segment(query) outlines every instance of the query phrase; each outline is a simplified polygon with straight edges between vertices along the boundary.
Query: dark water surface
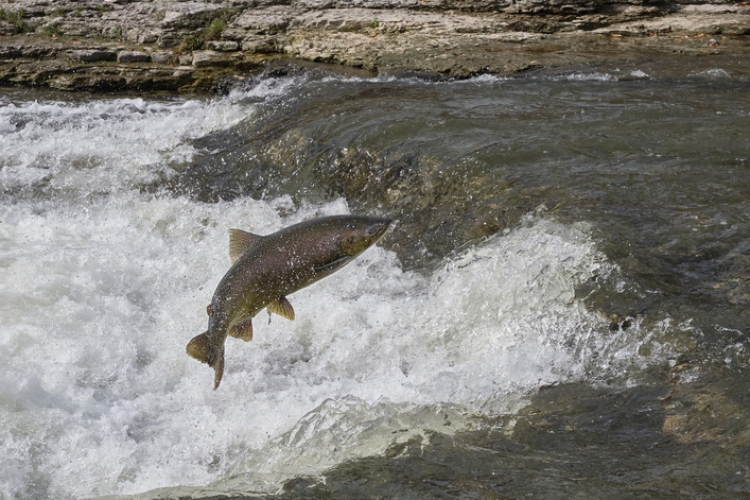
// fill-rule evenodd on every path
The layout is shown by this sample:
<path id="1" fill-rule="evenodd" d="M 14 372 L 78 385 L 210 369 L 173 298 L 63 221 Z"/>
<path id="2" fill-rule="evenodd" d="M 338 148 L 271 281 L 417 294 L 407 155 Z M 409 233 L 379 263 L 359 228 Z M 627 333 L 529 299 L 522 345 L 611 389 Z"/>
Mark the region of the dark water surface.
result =
<path id="1" fill-rule="evenodd" d="M 466 82 L 434 83 L 412 80 L 308 82 L 291 101 L 272 106 L 258 135 L 236 148 L 199 160 L 197 169 L 215 172 L 199 187 L 202 197 L 285 194 L 303 198 L 345 196 L 353 208 L 396 217 L 401 224 L 389 242 L 407 268 L 428 268 L 468 244 L 515 225 L 524 214 L 535 211 L 566 225 L 583 221 L 589 224 L 597 247 L 619 270 L 617 277 L 580 283 L 575 294 L 611 319 L 610 331 L 626 331 L 633 323 L 659 333 L 639 345 L 639 354 L 650 355 L 650 340 L 669 343 L 675 355 L 651 366 L 636 384 L 619 373 L 593 384 L 564 384 L 543 388 L 517 416 L 486 415 L 488 429 L 446 436 L 438 432 L 389 450 L 386 455 L 343 464 L 316 479 L 287 482 L 285 496 L 320 498 L 390 497 L 409 498 L 568 498 L 576 496 L 591 498 L 734 498 L 750 494 L 747 369 L 750 286 L 750 83 L 718 68 L 658 78 L 640 70 L 549 74 L 506 80 L 481 78 Z M 243 172 L 216 166 L 224 161 L 253 173 L 247 182 Z"/>
<path id="2" fill-rule="evenodd" d="M 742 306 L 748 301 L 747 241 L 750 134 L 750 83 L 717 68 L 667 79 L 652 78 L 640 70 L 550 75 L 504 80 L 489 77 L 454 83 L 432 83 L 415 80 L 309 80 L 290 99 L 268 105 L 259 121 L 242 125 L 229 135 L 230 148 L 219 144 L 228 136 L 204 138 L 220 151 L 198 160 L 179 181 L 181 188 L 202 199 L 289 194 L 296 199 L 319 200 L 343 195 L 354 209 L 378 212 L 397 218 L 402 228 L 390 240 L 406 267 L 427 267 L 467 244 L 513 226 L 523 215 L 536 210 L 565 223 L 584 221 L 590 223 L 599 248 L 633 280 L 631 291 L 616 290 L 619 297 L 591 297 L 604 311 L 654 314 L 662 308 L 700 325 L 703 335 L 715 340 L 731 338 L 735 329 L 740 340 L 748 319 Z"/>
<path id="3" fill-rule="evenodd" d="M 118 311 L 108 356 L 91 358 L 95 343 L 69 359 L 41 354 L 48 365 L 71 363 L 81 371 L 65 376 L 62 370 L 39 376 L 2 374 L 15 385 L 0 400 L 12 423 L 3 428 L 8 456 L 37 464 L 7 475 L 6 498 L 58 498 L 137 493 L 160 486 L 169 497 L 368 498 L 742 498 L 750 494 L 750 391 L 747 384 L 750 320 L 750 79 L 731 64 L 713 66 L 702 60 L 693 67 L 674 68 L 651 61 L 625 68 L 592 68 L 503 79 L 486 76 L 456 83 L 410 78 L 351 79 L 314 70 L 264 76 L 214 101 L 104 101 L 87 105 L 50 100 L 39 109 L 29 105 L 29 94 L 7 94 L 2 101 L 7 155 L 2 166 L 4 267 L 15 271 L 5 284 L 18 309 L 30 311 L 25 294 L 57 307 L 63 294 L 75 304 L 109 292 L 89 315 L 84 309 L 62 337 L 71 339 L 100 312 Z M 209 392 L 209 370 L 182 358 L 182 343 L 206 321 L 198 312 L 223 272 L 224 230 L 237 225 L 264 233 L 303 218 L 346 210 L 394 217 L 397 226 L 363 264 L 292 301 L 302 318 L 293 328 L 277 320 L 249 345 L 233 346 L 224 395 Z M 20 292 L 19 280 L 35 278 L 18 270 L 24 228 L 32 227 L 65 244 L 85 246 L 71 233 L 94 235 L 101 224 L 124 235 L 105 253 L 93 247 L 90 262 L 112 262 L 137 282 L 126 286 L 93 273 L 71 292 L 63 281 Z M 90 435 L 80 430 L 81 446 L 114 446 L 96 480 L 77 488 L 41 469 L 61 460 L 45 446 L 71 447 L 50 421 L 58 410 L 78 429 L 96 422 L 109 429 Z M 12 334 L 2 346 L 14 355 L 29 355 L 37 323 L 3 309 Z M 67 130 L 65 155 L 52 147 L 26 159 L 22 144 L 34 144 L 34 121 L 43 130 Z M 123 141 L 123 148 L 103 153 L 79 151 L 87 129 L 92 142 Z M 130 151 L 148 156 L 151 140 L 142 143 L 138 133 L 157 136 L 154 156 L 131 166 Z M 152 272 L 128 264 L 139 252 L 148 254 Z M 71 232 L 48 229 L 43 219 L 51 215 Z M 53 271 L 76 273 L 77 266 L 53 261 Z M 133 342 L 131 328 L 159 332 Z M 164 319 L 152 312 L 166 309 L 185 317 Z M 91 209 L 80 223 L 74 207 L 84 205 Z M 92 362 L 110 371 L 100 379 Z M 131 167 L 117 169 L 116 157 Z M 176 277 L 154 279 L 155 272 Z"/>

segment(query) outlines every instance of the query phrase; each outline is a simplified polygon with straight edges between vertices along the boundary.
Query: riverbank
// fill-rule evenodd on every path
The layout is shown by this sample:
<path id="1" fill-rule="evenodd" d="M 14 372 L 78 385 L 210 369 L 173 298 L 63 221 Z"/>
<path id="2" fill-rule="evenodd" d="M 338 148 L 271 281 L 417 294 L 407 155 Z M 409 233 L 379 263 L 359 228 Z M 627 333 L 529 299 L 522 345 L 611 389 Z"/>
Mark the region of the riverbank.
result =
<path id="1" fill-rule="evenodd" d="M 458 79 L 483 74 L 511 75 L 530 70 L 648 58 L 652 54 L 673 54 L 677 57 L 746 57 L 750 43 L 750 9 L 747 2 L 697 5 L 667 4 L 655 5 L 559 2 L 492 5 L 479 2 L 356 2 L 356 7 L 318 1 L 299 1 L 291 3 L 235 1 L 231 2 L 53 2 L 33 1 L 0 2 L 0 85 L 100 92 L 140 91 L 199 92 L 220 88 L 227 80 L 241 79 L 274 65 L 325 63 L 372 74 L 420 73 Z"/>

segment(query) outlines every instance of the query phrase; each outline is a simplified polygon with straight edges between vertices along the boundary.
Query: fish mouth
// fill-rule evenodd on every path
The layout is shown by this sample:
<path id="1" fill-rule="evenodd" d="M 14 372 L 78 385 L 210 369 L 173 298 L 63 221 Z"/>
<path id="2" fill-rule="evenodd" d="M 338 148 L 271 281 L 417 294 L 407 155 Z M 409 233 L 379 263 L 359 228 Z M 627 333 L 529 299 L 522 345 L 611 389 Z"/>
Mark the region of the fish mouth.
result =
<path id="1" fill-rule="evenodd" d="M 381 239 L 384 236 L 392 221 L 391 219 L 383 218 L 384 219 L 379 219 L 366 227 L 365 230 L 365 234 L 368 240 L 372 243 L 374 243 Z"/>

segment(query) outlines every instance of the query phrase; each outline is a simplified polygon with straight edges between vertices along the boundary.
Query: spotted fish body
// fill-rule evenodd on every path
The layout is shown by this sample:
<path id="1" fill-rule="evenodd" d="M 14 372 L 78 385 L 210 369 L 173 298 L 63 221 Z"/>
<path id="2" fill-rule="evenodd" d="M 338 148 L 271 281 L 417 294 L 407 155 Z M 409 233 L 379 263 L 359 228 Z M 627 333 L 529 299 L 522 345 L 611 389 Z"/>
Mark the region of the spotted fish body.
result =
<path id="1" fill-rule="evenodd" d="M 351 261 L 383 236 L 391 221 L 387 219 L 361 216 L 342 215 L 312 219 L 283 229 L 267 236 L 259 236 L 237 229 L 230 230 L 230 254 L 233 264 L 219 284 L 208 307 L 209 319 L 208 330 L 192 339 L 187 346 L 188 354 L 215 369 L 214 389 L 218 388 L 223 376 L 225 339 L 229 335 L 247 341 L 252 339 L 252 318 L 263 309 L 290 319 L 294 319 L 294 311 L 286 296 L 333 273 Z"/>

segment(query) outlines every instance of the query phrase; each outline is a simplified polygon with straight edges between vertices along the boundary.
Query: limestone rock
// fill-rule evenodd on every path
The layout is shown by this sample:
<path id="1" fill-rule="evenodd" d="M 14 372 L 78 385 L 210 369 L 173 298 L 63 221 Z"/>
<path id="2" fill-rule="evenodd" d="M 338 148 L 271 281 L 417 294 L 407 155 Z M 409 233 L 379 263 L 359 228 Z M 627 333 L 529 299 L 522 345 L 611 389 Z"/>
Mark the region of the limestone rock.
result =
<path id="1" fill-rule="evenodd" d="M 284 32 L 297 13 L 290 7 L 277 7 L 264 11 L 248 10 L 241 15 L 234 23 L 246 33 L 250 33 L 271 35 Z"/>
<path id="2" fill-rule="evenodd" d="M 174 57 L 173 51 L 156 51 L 151 54 L 151 59 L 154 63 L 161 64 L 169 64 Z"/>
<path id="3" fill-rule="evenodd" d="M 8 35 L 12 35 L 15 34 L 16 30 L 14 26 L 9 23 L 2 20 L 0 20 L 0 35 L 4 36 Z"/>
<path id="4" fill-rule="evenodd" d="M 117 52 L 113 50 L 106 50 L 88 49 L 86 50 L 76 50 L 71 53 L 73 59 L 82 62 L 98 62 L 115 61 L 117 58 Z"/>
<path id="5" fill-rule="evenodd" d="M 301 60 L 334 63 L 378 72 L 425 71 L 461 78 L 482 73 L 511 73 L 545 65 L 565 64 L 576 38 L 547 42 L 540 41 L 540 36 L 578 36 L 600 41 L 613 35 L 642 40 L 647 47 L 646 37 L 659 35 L 662 48 L 671 52 L 722 53 L 733 50 L 745 58 L 747 41 L 723 39 L 750 35 L 750 10 L 744 1 L 726 0 L 223 0 L 0 0 L 0 8 L 5 14 L 0 21 L 0 85 L 32 85 L 76 89 L 173 88 L 195 88 L 196 82 L 225 77 L 230 70 L 240 75 L 286 53 Z M 120 63 L 148 63 L 165 66 L 156 84 L 138 65 L 108 73 L 100 68 L 116 61 Z M 698 34 L 711 34 L 716 42 L 709 45 L 709 38 L 697 45 L 689 41 Z M 190 67 L 190 76 L 174 76 L 173 64 Z M 532 53 L 529 44 L 551 45 Z M 136 52 L 124 49 L 137 45 L 144 48 Z M 680 41 L 677 34 L 691 36 Z M 165 81 L 175 79 L 171 88 Z"/>
<path id="6" fill-rule="evenodd" d="M 5 47 L 0 47 L 0 60 L 5 59 L 12 59 L 16 58 L 21 57 L 22 53 L 21 47 L 13 46 L 9 46 Z"/>
<path id="7" fill-rule="evenodd" d="M 187 54 L 180 54 L 177 58 L 177 63 L 181 66 L 192 66 L 193 62 L 193 55 L 194 54 L 191 53 Z"/>
<path id="8" fill-rule="evenodd" d="M 210 41 L 206 43 L 206 47 L 210 50 L 221 52 L 233 52 L 238 50 L 239 46 L 238 42 L 234 41 Z"/>
<path id="9" fill-rule="evenodd" d="M 228 66 L 232 63 L 231 59 L 218 52 L 211 50 L 206 50 L 202 51 L 193 51 L 192 65 L 197 68 L 206 67 L 224 67 Z"/>
<path id="10" fill-rule="evenodd" d="M 170 2 L 169 9 L 165 12 L 164 17 L 161 23 L 161 27 L 168 28 L 194 29 L 202 27 L 217 11 L 225 7 L 218 3 L 190 2 Z"/>
<path id="11" fill-rule="evenodd" d="M 138 63 L 151 62 L 151 57 L 148 53 L 137 51 L 122 51 L 117 54 L 117 63 Z"/>
<path id="12" fill-rule="evenodd" d="M 265 54 L 278 52 L 279 42 L 275 37 L 252 36 L 242 41 L 242 51 Z"/>

